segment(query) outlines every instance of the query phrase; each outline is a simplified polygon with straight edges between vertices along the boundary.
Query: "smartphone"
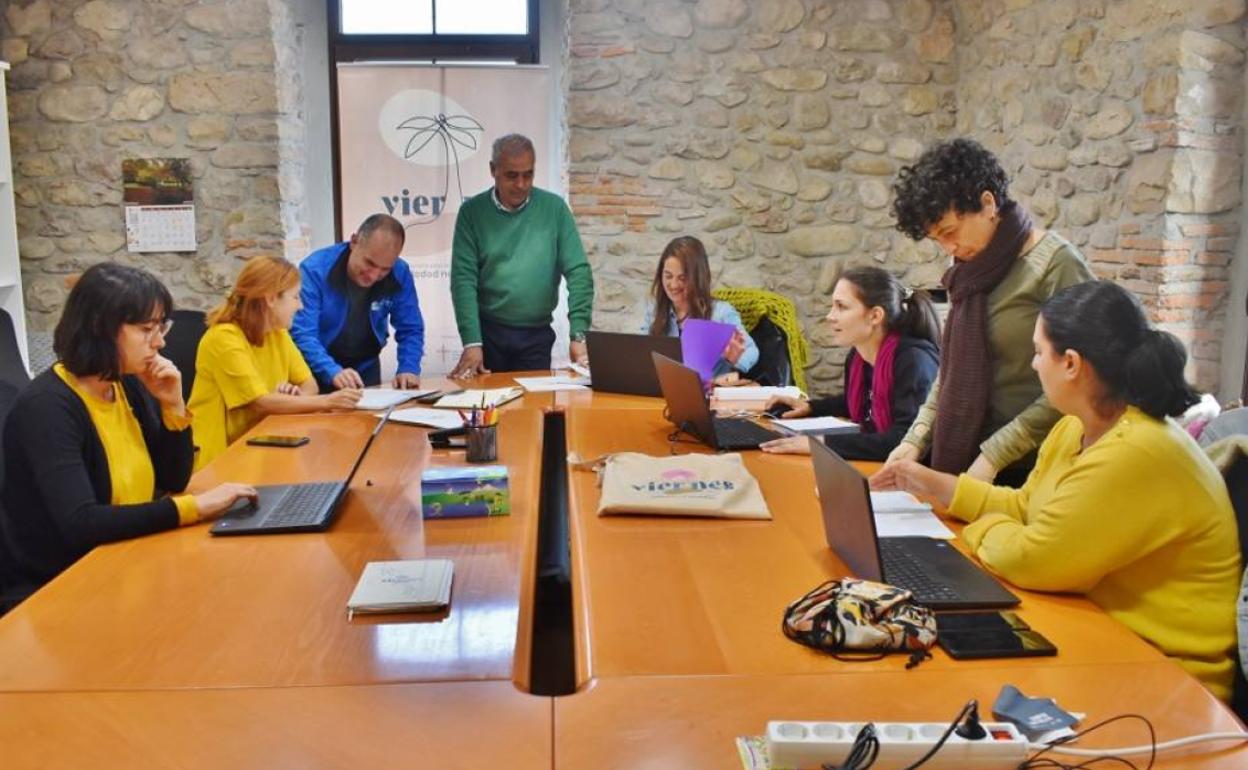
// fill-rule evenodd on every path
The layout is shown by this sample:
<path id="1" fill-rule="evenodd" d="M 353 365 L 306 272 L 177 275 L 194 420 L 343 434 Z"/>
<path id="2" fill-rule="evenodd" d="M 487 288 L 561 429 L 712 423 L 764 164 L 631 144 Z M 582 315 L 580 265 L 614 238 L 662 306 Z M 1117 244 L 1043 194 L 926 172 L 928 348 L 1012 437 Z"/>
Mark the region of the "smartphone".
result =
<path id="1" fill-rule="evenodd" d="M 951 658 L 958 659 L 1047 656 L 1051 656 L 1057 653 L 1056 647 L 1039 633 L 1029 628 L 1027 624 L 1013 612 L 975 612 L 968 613 L 938 614 L 937 619 L 938 631 L 937 638 L 941 646 Z"/>
<path id="2" fill-rule="evenodd" d="M 285 447 L 290 448 L 301 446 L 308 443 L 310 439 L 306 436 L 282 435 L 257 435 L 247 439 L 246 443 L 249 445 L 260 446 Z"/>

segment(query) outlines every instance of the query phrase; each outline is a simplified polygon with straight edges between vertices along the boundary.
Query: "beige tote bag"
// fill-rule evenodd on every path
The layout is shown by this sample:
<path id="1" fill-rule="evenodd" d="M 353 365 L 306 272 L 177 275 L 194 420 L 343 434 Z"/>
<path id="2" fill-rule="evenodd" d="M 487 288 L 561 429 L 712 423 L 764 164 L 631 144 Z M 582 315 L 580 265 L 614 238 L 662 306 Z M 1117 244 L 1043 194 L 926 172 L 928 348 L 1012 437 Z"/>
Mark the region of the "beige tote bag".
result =
<path id="1" fill-rule="evenodd" d="M 756 480 L 745 467 L 739 454 L 704 455 L 698 454 L 658 457 L 626 452 L 609 455 L 599 464 L 601 495 L 597 514 L 638 514 L 749 519 L 772 519 Z"/>

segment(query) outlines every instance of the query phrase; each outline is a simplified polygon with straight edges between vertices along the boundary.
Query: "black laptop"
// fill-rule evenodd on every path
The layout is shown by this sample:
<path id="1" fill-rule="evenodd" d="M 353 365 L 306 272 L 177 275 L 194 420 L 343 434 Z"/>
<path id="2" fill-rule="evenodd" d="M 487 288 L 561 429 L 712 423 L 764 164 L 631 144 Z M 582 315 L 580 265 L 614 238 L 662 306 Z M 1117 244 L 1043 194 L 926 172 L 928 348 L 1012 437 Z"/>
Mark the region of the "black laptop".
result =
<path id="1" fill-rule="evenodd" d="M 817 437 L 810 437 L 810 447 L 827 542 L 856 577 L 910 589 L 918 603 L 939 610 L 1014 607 L 1020 601 L 995 579 L 963 555 L 948 541 L 926 537 L 878 538 L 867 479 Z"/>
<path id="2" fill-rule="evenodd" d="M 591 387 L 596 391 L 645 396 L 660 396 L 661 392 L 650 353 L 656 352 L 678 361 L 682 359 L 681 340 L 677 337 L 592 331 L 585 333 L 591 369 Z"/>
<path id="3" fill-rule="evenodd" d="M 764 442 L 784 437 L 784 435 L 767 429 L 748 419 L 716 417 L 710 408 L 698 372 L 658 353 L 652 353 L 653 363 L 667 407 L 667 417 L 678 429 L 689 433 L 717 450 L 757 449 Z"/>
<path id="4" fill-rule="evenodd" d="M 220 536 L 233 535 L 323 531 L 330 526 L 345 493 L 369 449 L 395 409 L 390 406 L 381 418 L 361 449 L 347 477 L 343 480 L 282 485 L 257 486 L 258 500 L 255 504 L 233 510 L 222 517 L 210 529 L 211 534 Z"/>

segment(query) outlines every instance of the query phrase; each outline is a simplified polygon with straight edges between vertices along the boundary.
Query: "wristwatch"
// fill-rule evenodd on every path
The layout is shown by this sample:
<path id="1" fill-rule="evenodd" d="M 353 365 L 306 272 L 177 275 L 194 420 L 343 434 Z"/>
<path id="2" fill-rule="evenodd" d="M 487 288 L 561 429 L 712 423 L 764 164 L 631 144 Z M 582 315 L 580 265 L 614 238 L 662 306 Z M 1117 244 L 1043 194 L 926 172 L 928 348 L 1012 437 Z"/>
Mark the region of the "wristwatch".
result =
<path id="1" fill-rule="evenodd" d="M 586 335 L 585 332 L 578 332 L 570 335 L 570 341 L 580 343 L 584 343 L 586 339 Z"/>

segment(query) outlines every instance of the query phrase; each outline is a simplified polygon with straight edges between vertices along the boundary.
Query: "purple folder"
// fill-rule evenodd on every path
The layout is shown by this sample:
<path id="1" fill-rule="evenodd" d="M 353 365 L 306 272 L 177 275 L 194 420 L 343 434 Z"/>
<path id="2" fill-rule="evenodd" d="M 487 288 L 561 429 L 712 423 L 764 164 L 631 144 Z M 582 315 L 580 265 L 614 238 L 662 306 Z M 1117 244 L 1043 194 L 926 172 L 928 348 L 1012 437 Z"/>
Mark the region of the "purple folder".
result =
<path id="1" fill-rule="evenodd" d="M 725 348 L 736 330 L 735 325 L 700 319 L 688 319 L 683 324 L 681 338 L 683 364 L 698 372 L 704 384 L 709 383 L 713 376 L 715 366 L 722 357 Z"/>

